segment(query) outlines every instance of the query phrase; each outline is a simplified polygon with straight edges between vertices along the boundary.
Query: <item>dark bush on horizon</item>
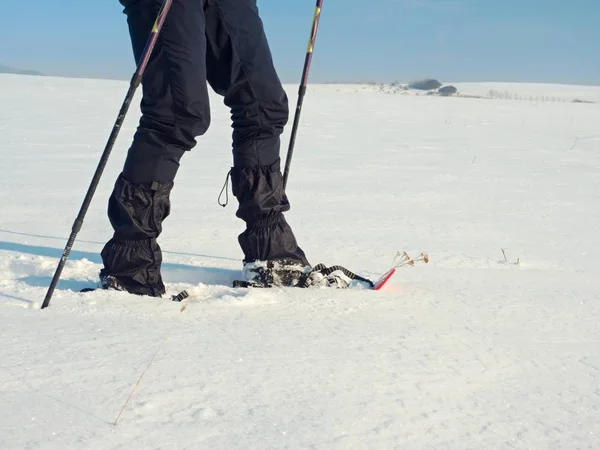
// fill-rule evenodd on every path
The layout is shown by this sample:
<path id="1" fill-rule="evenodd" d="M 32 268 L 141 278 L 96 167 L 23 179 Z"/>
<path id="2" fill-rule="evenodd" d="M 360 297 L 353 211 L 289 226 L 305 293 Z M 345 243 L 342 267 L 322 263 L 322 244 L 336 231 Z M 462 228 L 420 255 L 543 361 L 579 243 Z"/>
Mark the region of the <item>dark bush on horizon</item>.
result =
<path id="1" fill-rule="evenodd" d="M 451 85 L 447 85 L 447 86 L 440 87 L 438 90 L 439 95 L 442 96 L 449 96 L 453 95 L 457 93 L 457 88 Z"/>
<path id="2" fill-rule="evenodd" d="M 428 91 L 438 89 L 443 85 L 438 80 L 432 79 L 424 79 L 422 80 L 417 80 L 409 83 L 408 87 L 411 89 Z"/>

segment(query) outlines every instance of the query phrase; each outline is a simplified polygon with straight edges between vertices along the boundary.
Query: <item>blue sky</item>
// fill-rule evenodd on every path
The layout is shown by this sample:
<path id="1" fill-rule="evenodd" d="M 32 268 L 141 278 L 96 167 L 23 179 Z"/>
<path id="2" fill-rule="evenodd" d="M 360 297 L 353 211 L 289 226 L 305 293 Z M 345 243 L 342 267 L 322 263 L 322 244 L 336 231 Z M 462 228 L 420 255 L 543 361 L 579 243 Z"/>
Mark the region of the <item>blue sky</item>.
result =
<path id="1" fill-rule="evenodd" d="M 333 81 L 406 81 L 420 77 L 435 77 L 444 82 L 473 81 L 508 81 L 600 84 L 600 0 L 325 0 L 310 78 L 312 82 Z M 0 63 L 21 68 L 36 69 L 52 75 L 129 78 L 134 69 L 125 17 L 118 0 L 0 0 Z M 258 0 L 277 67 L 284 82 L 299 82 L 314 8 L 314 0 Z"/>

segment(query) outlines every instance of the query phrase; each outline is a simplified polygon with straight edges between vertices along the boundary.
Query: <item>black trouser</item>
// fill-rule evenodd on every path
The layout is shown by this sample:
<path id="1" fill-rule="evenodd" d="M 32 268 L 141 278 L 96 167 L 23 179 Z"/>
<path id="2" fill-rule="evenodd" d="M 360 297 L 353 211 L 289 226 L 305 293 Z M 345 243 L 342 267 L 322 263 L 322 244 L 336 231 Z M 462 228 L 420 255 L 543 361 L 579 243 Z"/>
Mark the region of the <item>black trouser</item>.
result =
<path id="1" fill-rule="evenodd" d="M 233 163 L 231 172 L 233 193 L 240 203 L 236 215 L 246 222 L 247 228 L 238 238 L 246 261 L 286 259 L 308 263 L 282 213 L 290 208 L 283 186 L 280 158 L 280 136 L 288 120 L 288 101 L 275 69 L 255 0 L 174 0 L 142 80 L 141 118 L 121 174 L 109 202 L 109 217 L 116 233 L 103 251 L 104 273 L 135 279 L 138 284 L 152 284 L 153 277 L 139 271 L 143 265 L 155 270 L 160 264 L 160 250 L 155 241 L 161 231 L 161 223 L 168 216 L 170 208 L 169 196 L 182 156 L 196 145 L 195 138 L 204 134 L 210 125 L 210 111 L 207 81 L 231 110 Z M 135 59 L 139 62 L 162 0 L 120 0 L 127 18 Z M 139 250 L 140 245 L 149 248 L 146 252 Z"/>

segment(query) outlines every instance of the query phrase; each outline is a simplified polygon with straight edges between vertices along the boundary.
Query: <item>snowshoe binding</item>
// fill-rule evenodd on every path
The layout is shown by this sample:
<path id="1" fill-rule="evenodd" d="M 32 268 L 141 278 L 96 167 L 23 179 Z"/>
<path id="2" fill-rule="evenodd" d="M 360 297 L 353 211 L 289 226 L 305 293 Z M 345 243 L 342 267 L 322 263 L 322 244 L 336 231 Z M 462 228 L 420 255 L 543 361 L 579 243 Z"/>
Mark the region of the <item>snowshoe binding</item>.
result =
<path id="1" fill-rule="evenodd" d="M 288 264 L 284 262 L 276 262 L 269 261 L 261 262 L 245 263 L 243 272 L 244 280 L 235 280 L 232 287 L 255 287 L 259 288 L 282 287 L 318 288 L 322 287 L 342 289 L 364 285 L 368 288 L 373 288 L 373 283 L 369 280 L 359 276 L 340 266 L 327 267 L 323 264 L 319 264 L 313 267 L 296 264 Z"/>

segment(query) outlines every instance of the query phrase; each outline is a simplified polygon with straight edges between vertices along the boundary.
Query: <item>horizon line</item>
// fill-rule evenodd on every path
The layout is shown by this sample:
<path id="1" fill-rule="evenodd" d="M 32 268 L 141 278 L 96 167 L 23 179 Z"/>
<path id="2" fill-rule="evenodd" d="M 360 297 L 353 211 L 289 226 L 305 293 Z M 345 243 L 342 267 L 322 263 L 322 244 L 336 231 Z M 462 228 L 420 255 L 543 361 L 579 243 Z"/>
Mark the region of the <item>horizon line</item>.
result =
<path id="1" fill-rule="evenodd" d="M 35 77 L 68 79 L 87 80 L 110 81 L 130 81 L 129 77 L 109 76 L 69 75 L 64 75 L 48 74 L 37 71 L 32 71 L 37 73 L 0 72 L 0 75 L 25 76 Z M 510 84 L 524 84 L 547 85 L 580 86 L 591 87 L 600 87 L 600 83 L 553 82 L 541 81 L 514 81 L 492 80 L 454 80 L 443 85 L 465 83 L 487 83 Z M 415 81 L 427 79 L 435 79 L 432 77 L 413 78 L 409 81 L 401 82 L 398 80 L 391 81 L 361 80 L 335 80 L 308 82 L 309 85 L 377 85 L 408 84 Z M 299 82 L 293 81 L 282 81 L 283 85 L 299 84 Z M 29 70 L 23 70 L 23 72 L 27 72 Z"/>

